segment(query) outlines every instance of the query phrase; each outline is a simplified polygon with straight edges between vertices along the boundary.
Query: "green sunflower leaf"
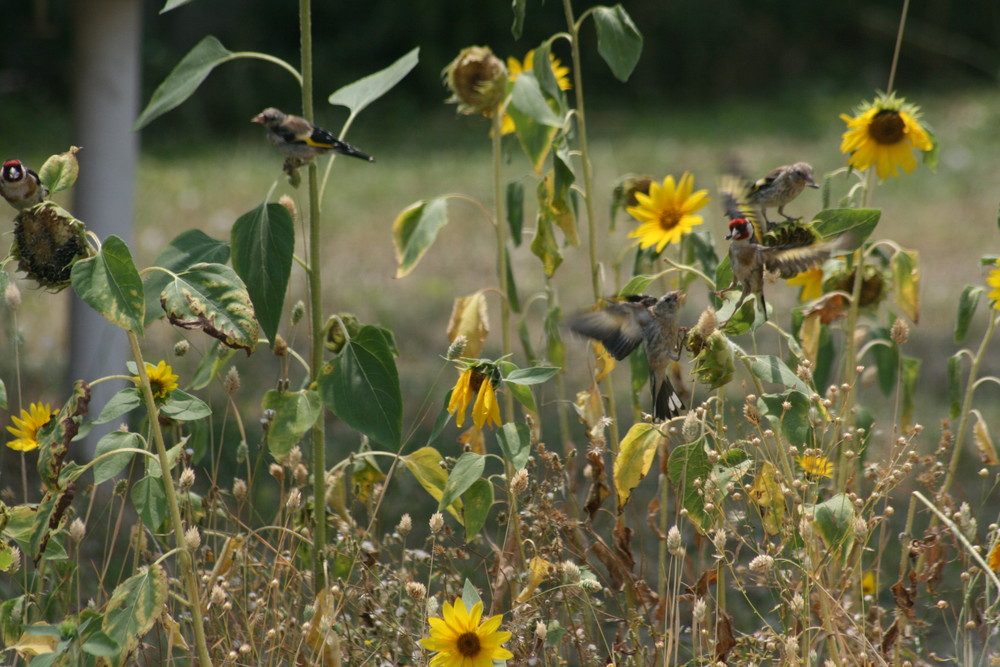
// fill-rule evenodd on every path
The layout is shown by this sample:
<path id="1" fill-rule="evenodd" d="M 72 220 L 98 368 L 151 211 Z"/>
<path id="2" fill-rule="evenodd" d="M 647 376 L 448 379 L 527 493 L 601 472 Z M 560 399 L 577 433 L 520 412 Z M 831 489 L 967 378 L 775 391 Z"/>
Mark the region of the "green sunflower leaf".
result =
<path id="1" fill-rule="evenodd" d="M 149 566 L 141 568 L 139 572 L 126 580 L 116 587 L 107 603 L 107 611 L 102 623 L 102 631 L 125 650 L 150 630 L 163 610 L 168 597 L 169 585 L 167 571 L 160 565 L 155 563 Z"/>
<path id="2" fill-rule="evenodd" d="M 67 189 L 73 185 L 77 179 L 79 172 L 79 164 L 76 154 L 80 149 L 74 146 L 68 151 L 49 157 L 38 171 L 39 180 L 44 184 L 51 194 Z"/>
<path id="3" fill-rule="evenodd" d="M 512 87 L 510 104 L 538 124 L 554 128 L 562 127 L 563 120 L 549 105 L 543 93 L 538 80 L 532 70 L 520 74 L 514 82 Z"/>
<path id="4" fill-rule="evenodd" d="M 981 297 L 985 291 L 981 286 L 966 285 L 961 293 L 958 306 L 958 311 L 954 331 L 954 343 L 961 344 L 965 338 Z"/>
<path id="5" fill-rule="evenodd" d="M 402 400 L 399 379 L 390 338 L 386 330 L 365 324 L 356 336 L 350 339 L 338 355 L 322 369 L 318 382 L 323 403 L 347 424 L 382 445 L 395 451 L 399 449 L 402 435 Z"/>
<path id="6" fill-rule="evenodd" d="M 504 458 L 512 465 L 515 470 L 523 468 L 526 464 L 530 453 L 531 436 L 530 430 L 526 424 L 518 422 L 507 422 L 495 434 Z"/>
<path id="7" fill-rule="evenodd" d="M 109 454 L 108 458 L 100 460 L 93 465 L 94 477 L 94 484 L 97 485 L 116 476 L 127 466 L 134 456 L 131 452 L 116 454 L 111 454 L 119 449 L 130 448 L 142 448 L 142 442 L 140 436 L 134 433 L 115 430 L 108 433 L 99 440 L 95 449 L 95 459 L 99 459 L 103 455 Z"/>
<path id="8" fill-rule="evenodd" d="M 142 281 L 133 261 L 128 247 L 123 240 L 116 236 L 110 236 L 105 241 L 101 249 L 95 256 L 77 261 L 71 270 L 71 279 L 74 290 L 80 298 L 114 325 L 141 336 L 143 332 L 144 306 Z"/>
<path id="9" fill-rule="evenodd" d="M 169 393 L 159 410 L 162 416 L 178 421 L 194 421 L 208 417 L 212 414 L 211 408 L 203 401 L 179 389 L 175 389 Z"/>
<path id="10" fill-rule="evenodd" d="M 818 529 L 820 535 L 828 548 L 838 550 L 850 542 L 853 538 L 853 526 L 855 514 L 854 507 L 849 498 L 843 494 L 837 494 L 828 500 L 813 507 L 814 524 Z"/>
<path id="11" fill-rule="evenodd" d="M 900 361 L 900 370 L 902 390 L 902 401 L 901 420 L 904 425 L 908 425 L 913 423 L 912 416 L 913 418 L 914 401 L 917 391 L 917 386 L 921 365 L 921 359 L 903 356 Z"/>
<path id="12" fill-rule="evenodd" d="M 268 450 L 279 462 L 291 450 L 312 427 L 321 416 L 323 407 L 320 395 L 316 391 L 303 390 L 294 392 L 271 390 L 266 392 L 261 404 L 262 410 L 274 410 L 274 417 L 270 422 L 266 435 Z"/>
<path id="13" fill-rule="evenodd" d="M 547 366 L 538 366 L 534 367 L 513 369 L 504 379 L 505 383 L 524 385 L 531 385 L 543 383 L 550 379 L 559 373 L 561 369 L 557 367 Z"/>
<path id="14" fill-rule="evenodd" d="M 463 495 L 473 484 L 477 480 L 481 478 L 486 462 L 485 456 L 472 452 L 465 452 L 459 458 L 449 474 L 438 505 L 439 510 L 448 506 Z"/>
<path id="15" fill-rule="evenodd" d="M 145 308 L 145 319 L 143 323 L 147 326 L 165 314 L 160 304 L 160 295 L 162 291 L 171 280 L 171 273 L 180 273 L 201 262 L 226 264 L 230 257 L 230 249 L 226 243 L 212 238 L 199 229 L 193 229 L 181 233 L 168 244 L 154 262 L 152 266 L 164 268 L 168 271 L 149 271 L 144 278 Z"/>
<path id="16" fill-rule="evenodd" d="M 187 270 L 174 276 L 161 293 L 160 301 L 170 323 L 185 329 L 200 329 L 229 347 L 246 351 L 249 356 L 254 350 L 258 341 L 259 328 L 246 287 L 235 271 L 224 265 L 211 263 L 199 263 Z"/>
<path id="17" fill-rule="evenodd" d="M 231 231 L 232 261 L 233 269 L 245 284 L 261 328 L 273 348 L 283 308 L 286 291 L 292 267 L 295 239 L 294 223 L 288 209 L 278 203 L 265 203 L 242 215 L 234 224 Z"/>
<path id="18" fill-rule="evenodd" d="M 628 80 L 640 57 L 643 44 L 643 37 L 622 5 L 618 4 L 613 7 L 600 6 L 595 8 L 593 13 L 598 37 L 598 52 L 609 66 L 616 78 L 623 82 Z"/>
<path id="19" fill-rule="evenodd" d="M 407 75 L 419 63 L 419 47 L 413 49 L 386 68 L 356 81 L 337 90 L 329 96 L 328 101 L 331 105 L 339 105 L 347 107 L 350 111 L 352 116 L 356 115 L 370 104 L 385 94 Z"/>
<path id="20" fill-rule="evenodd" d="M 522 35 L 526 11 L 527 0 L 512 0 L 512 8 L 514 16 L 511 28 L 512 35 L 516 40 L 520 39 Z"/>
<path id="21" fill-rule="evenodd" d="M 806 395 L 798 391 L 792 390 L 779 394 L 766 394 L 759 397 L 757 405 L 762 416 L 768 419 L 774 429 L 778 429 L 793 446 L 800 447 L 811 447 L 813 443 L 813 429 L 809 415 L 810 409 L 810 402 Z M 787 402 L 788 408 L 784 407 Z"/>
<path id="22" fill-rule="evenodd" d="M 477 479 L 462 496 L 464 517 L 465 521 L 466 540 L 471 541 L 481 530 L 485 524 L 494 501 L 494 492 L 492 484 L 487 479 Z"/>
<path id="23" fill-rule="evenodd" d="M 141 519 L 150 530 L 159 531 L 168 514 L 167 502 L 162 477 L 147 475 L 133 485 L 130 493 L 130 497 Z"/>
<path id="24" fill-rule="evenodd" d="M 121 417 L 142 405 L 142 397 L 137 387 L 129 387 L 118 392 L 110 398 L 94 421 L 95 424 L 101 424 L 106 423 Z"/>
<path id="25" fill-rule="evenodd" d="M 840 249 L 846 251 L 857 250 L 870 235 L 878 224 L 881 214 L 881 209 L 841 208 L 820 211 L 811 223 L 814 229 L 823 239 L 828 240 L 836 238 L 843 244 Z"/>
<path id="26" fill-rule="evenodd" d="M 131 131 L 138 131 L 160 116 L 177 107 L 192 95 L 215 67 L 238 56 L 228 50 L 213 36 L 206 36 L 179 62 L 163 82 L 155 90 L 149 102 L 132 127 Z"/>
<path id="27" fill-rule="evenodd" d="M 688 517 L 699 530 L 706 531 L 708 518 L 704 509 L 705 499 L 700 493 L 702 484 L 695 484 L 696 480 L 707 480 L 712 467 L 705 449 L 704 439 L 701 438 L 692 443 L 675 447 L 670 453 L 668 461 L 668 475 L 672 483 L 680 490 L 682 506 L 688 511 Z"/>
<path id="28" fill-rule="evenodd" d="M 507 108 L 507 112 L 514 123 L 516 136 L 523 151 L 537 174 L 540 175 L 545 159 L 552 147 L 552 143 L 558 131 L 557 128 L 537 122 L 528 114 L 511 103 Z"/>
<path id="29" fill-rule="evenodd" d="M 808 396 L 810 389 L 788 366 L 784 361 L 774 355 L 757 355 L 749 358 L 753 374 L 763 381 L 782 385 L 786 387 L 795 389 Z"/>
<path id="30" fill-rule="evenodd" d="M 520 181 L 512 181 L 507 184 L 506 193 L 506 204 L 507 218 L 511 233 L 511 238 L 515 246 L 520 246 L 522 240 L 522 236 L 524 212 L 524 184 Z"/>
<path id="31" fill-rule="evenodd" d="M 392 236 L 397 262 L 397 269 L 395 278 L 399 279 L 409 274 L 416 266 L 435 240 L 441 228 L 448 222 L 447 213 L 447 200 L 442 197 L 426 201 L 416 202 L 401 212 L 392 225 Z"/>
<path id="32" fill-rule="evenodd" d="M 543 214 L 538 215 L 535 236 L 530 246 L 531 251 L 542 261 L 543 269 L 546 276 L 551 277 L 563 261 L 563 257 L 559 249 L 559 245 L 554 232 L 554 225 L 551 217 Z"/>
<path id="33" fill-rule="evenodd" d="M 476 604 L 482 604 L 482 600 L 478 592 L 475 587 L 467 577 L 465 580 L 461 597 L 467 611 L 471 611 Z"/>

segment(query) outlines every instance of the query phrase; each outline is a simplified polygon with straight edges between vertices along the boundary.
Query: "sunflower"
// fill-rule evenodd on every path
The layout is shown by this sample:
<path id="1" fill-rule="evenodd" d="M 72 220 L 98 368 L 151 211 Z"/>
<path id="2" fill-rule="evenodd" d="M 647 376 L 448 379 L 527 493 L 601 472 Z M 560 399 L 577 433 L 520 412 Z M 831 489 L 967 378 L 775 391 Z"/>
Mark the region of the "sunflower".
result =
<path id="1" fill-rule="evenodd" d="M 865 103 L 858 108 L 854 117 L 842 113 L 840 117 L 847 125 L 840 148 L 841 152 L 848 155 L 848 165 L 862 171 L 875 164 L 879 178 L 884 179 L 888 176 L 899 176 L 898 169 L 902 168 L 905 173 L 911 173 L 916 166 L 913 148 L 929 155 L 935 148 L 932 137 L 919 121 L 920 113 L 919 108 L 892 94 L 881 94 L 871 103 Z"/>
<path id="2" fill-rule="evenodd" d="M 464 369 L 453 388 L 447 411 L 456 415 L 456 425 L 461 428 L 465 419 L 465 414 L 474 394 L 476 398 L 472 411 L 472 415 L 475 427 L 480 430 L 485 423 L 491 423 L 497 426 L 501 425 L 499 406 L 491 377 L 494 372 L 489 362 L 476 362 L 475 364 Z"/>
<path id="3" fill-rule="evenodd" d="M 986 280 L 987 284 L 993 289 L 988 293 L 988 297 L 993 303 L 993 308 L 1000 311 L 1000 259 L 995 261 L 998 268 L 992 270 Z"/>
<path id="4" fill-rule="evenodd" d="M 629 238 L 636 238 L 639 246 L 643 249 L 655 246 L 655 252 L 659 253 L 668 243 L 678 243 L 683 235 L 690 233 L 693 227 L 703 223 L 703 217 L 692 214 L 708 203 L 707 190 L 699 190 L 693 193 L 693 176 L 686 172 L 676 184 L 672 175 L 668 175 L 661 184 L 655 182 L 651 183 L 648 195 L 637 191 L 635 195 L 638 205 L 626 208 L 627 212 L 642 223 L 629 234 Z"/>
<path id="5" fill-rule="evenodd" d="M 477 602 L 469 612 L 460 598 L 455 600 L 454 607 L 446 601 L 443 605 L 443 618 L 430 617 L 430 637 L 421 639 L 420 643 L 424 648 L 438 653 L 430 660 L 430 667 L 492 667 L 494 660 L 504 660 L 512 658 L 513 654 L 500 645 L 510 639 L 512 633 L 498 630 L 502 620 L 502 615 L 494 615 L 480 625 L 482 613 L 482 602 Z"/>
<path id="6" fill-rule="evenodd" d="M 812 479 L 831 478 L 834 466 L 827 457 L 821 456 L 800 456 L 797 461 L 804 471 L 807 478 Z"/>
<path id="7" fill-rule="evenodd" d="M 20 417 L 11 416 L 13 426 L 7 426 L 7 430 L 17 438 L 8 442 L 7 446 L 16 451 L 30 451 L 40 446 L 37 437 L 38 431 L 51 420 L 53 413 L 51 405 L 43 403 L 31 403 L 29 410 L 21 410 Z"/>
<path id="8" fill-rule="evenodd" d="M 824 276 L 822 268 L 818 266 L 814 266 L 786 280 L 787 284 L 793 286 L 799 286 L 802 288 L 799 296 L 800 302 L 807 302 L 822 296 L 823 292 L 823 280 Z"/>
<path id="9" fill-rule="evenodd" d="M 535 49 L 533 49 L 525 54 L 523 62 L 513 57 L 507 57 L 508 82 L 514 82 L 522 72 L 533 70 Z M 569 77 L 570 69 L 562 65 L 560 60 L 550 53 L 549 58 L 552 71 L 560 90 L 569 90 L 572 86 Z M 513 119 L 509 114 L 505 113 L 502 119 L 501 133 L 505 135 L 515 132 L 515 125 Z"/>
<path id="10" fill-rule="evenodd" d="M 154 398 L 164 398 L 172 391 L 178 388 L 177 380 L 179 376 L 173 373 L 172 367 L 166 364 L 162 359 L 155 367 L 150 362 L 145 362 L 146 371 Z M 139 376 L 132 379 L 137 383 L 140 382 Z"/>

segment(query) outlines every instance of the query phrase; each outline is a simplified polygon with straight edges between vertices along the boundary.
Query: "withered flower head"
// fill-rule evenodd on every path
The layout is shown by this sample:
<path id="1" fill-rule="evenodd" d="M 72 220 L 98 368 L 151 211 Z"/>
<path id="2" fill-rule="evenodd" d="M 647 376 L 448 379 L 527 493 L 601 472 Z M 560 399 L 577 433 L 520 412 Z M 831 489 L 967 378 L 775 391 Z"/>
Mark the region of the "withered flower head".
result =
<path id="1" fill-rule="evenodd" d="M 465 114 L 480 114 L 490 118 L 503 101 L 507 87 L 508 74 L 504 63 L 494 55 L 489 47 L 478 46 L 464 48 L 458 55 L 442 72 L 452 96 L 446 102 L 457 103 L 459 112 Z"/>
<path id="2" fill-rule="evenodd" d="M 74 218 L 66 211 L 51 201 L 47 201 L 24 210 L 15 218 L 13 243 L 10 255 L 19 260 L 18 269 L 42 286 L 58 292 L 69 285 L 71 268 L 77 260 L 91 256 L 93 252 L 85 241 L 86 228 L 82 222 Z"/>

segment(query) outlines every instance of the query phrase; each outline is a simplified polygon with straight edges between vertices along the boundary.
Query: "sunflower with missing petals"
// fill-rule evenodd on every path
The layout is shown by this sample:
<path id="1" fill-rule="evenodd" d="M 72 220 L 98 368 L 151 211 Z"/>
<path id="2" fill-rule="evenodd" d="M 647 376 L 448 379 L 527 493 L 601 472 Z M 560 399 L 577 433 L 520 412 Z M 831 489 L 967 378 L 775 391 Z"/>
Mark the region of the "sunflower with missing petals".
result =
<path id="1" fill-rule="evenodd" d="M 177 380 L 179 376 L 173 373 L 172 367 L 167 364 L 162 360 L 155 366 L 148 362 L 144 362 L 146 371 L 154 398 L 160 399 L 164 398 L 171 392 L 178 388 Z M 136 375 L 132 380 L 138 384 L 140 382 L 140 378 Z"/>
<path id="2" fill-rule="evenodd" d="M 640 192 L 634 193 L 638 205 L 627 207 L 627 212 L 642 223 L 628 235 L 636 240 L 642 250 L 653 246 L 658 254 L 668 243 L 679 243 L 682 237 L 691 232 L 694 226 L 702 224 L 704 218 L 693 214 L 709 202 L 706 190 L 693 191 L 693 175 L 685 172 L 678 183 L 671 174 L 665 178 L 662 184 L 655 182 L 651 183 L 648 194 Z"/>
<path id="3" fill-rule="evenodd" d="M 993 308 L 996 310 L 1000 310 L 1000 258 L 996 262 L 997 268 L 992 270 L 986 280 L 987 284 L 992 288 L 987 297 L 992 301 Z"/>
<path id="4" fill-rule="evenodd" d="M 788 285 L 801 287 L 799 298 L 801 302 L 807 302 L 822 296 L 823 292 L 823 282 L 824 274 L 822 268 L 818 266 L 814 266 L 786 280 Z"/>
<path id="5" fill-rule="evenodd" d="M 803 470 L 807 478 L 813 480 L 817 480 L 823 478 L 831 478 L 834 466 L 827 457 L 821 456 L 802 456 L 797 459 L 798 463 Z"/>
<path id="6" fill-rule="evenodd" d="M 447 602 L 443 604 L 443 618 L 429 617 L 430 628 L 430 637 L 421 639 L 420 643 L 424 648 L 437 653 L 430 661 L 430 667 L 492 667 L 494 660 L 505 660 L 513 658 L 513 654 L 501 645 L 510 639 L 512 633 L 498 630 L 502 620 L 502 615 L 494 615 L 480 625 L 482 614 L 482 602 L 477 602 L 470 612 L 460 598 L 455 600 L 454 606 Z"/>
<path id="7" fill-rule="evenodd" d="M 525 54 L 523 62 L 513 57 L 507 57 L 508 82 L 513 83 L 522 72 L 533 71 L 535 50 L 533 49 Z M 551 69 L 560 90 L 569 90 L 572 86 L 569 77 L 570 69 L 562 64 L 560 60 L 550 53 L 549 58 Z M 505 135 L 515 132 L 515 125 L 513 119 L 509 114 L 505 113 L 502 119 L 501 133 Z"/>
<path id="8" fill-rule="evenodd" d="M 33 450 L 39 447 L 38 436 L 38 431 L 51 420 L 53 413 L 51 405 L 43 403 L 31 403 L 28 410 L 21 410 L 20 417 L 12 416 L 13 425 L 6 428 L 16 439 L 10 441 L 6 444 L 11 449 L 24 452 Z"/>
<path id="9" fill-rule="evenodd" d="M 871 103 L 865 103 L 856 110 L 854 117 L 842 113 L 840 117 L 848 126 L 843 136 L 840 151 L 848 156 L 848 165 L 856 169 L 864 170 L 874 165 L 880 180 L 890 176 L 899 176 L 899 167 L 906 173 L 912 172 L 917 165 L 913 150 L 921 151 L 926 161 L 934 155 L 935 143 L 932 136 L 920 122 L 920 109 L 893 94 L 882 93 Z"/>

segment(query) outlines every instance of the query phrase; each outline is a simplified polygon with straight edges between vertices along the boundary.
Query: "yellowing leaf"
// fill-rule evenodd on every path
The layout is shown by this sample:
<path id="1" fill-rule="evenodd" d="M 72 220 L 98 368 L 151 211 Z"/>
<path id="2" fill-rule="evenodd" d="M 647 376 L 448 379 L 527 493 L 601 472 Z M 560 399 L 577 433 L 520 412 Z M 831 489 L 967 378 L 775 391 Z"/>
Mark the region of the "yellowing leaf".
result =
<path id="1" fill-rule="evenodd" d="M 902 250 L 894 254 L 891 262 L 892 266 L 894 293 L 894 299 L 909 319 L 915 323 L 919 322 L 920 306 L 919 284 L 920 280 L 919 255 L 918 251 Z"/>
<path id="2" fill-rule="evenodd" d="M 819 313 L 814 313 L 807 315 L 803 320 L 799 332 L 799 338 L 803 352 L 809 360 L 815 366 L 817 362 L 822 322 Z"/>
<path id="3" fill-rule="evenodd" d="M 340 667 L 342 660 L 339 637 L 332 627 L 336 617 L 336 607 L 335 602 L 328 589 L 322 589 L 317 595 L 314 605 L 315 613 L 306 636 L 306 641 L 313 650 L 314 654 L 321 655 L 323 667 Z"/>
<path id="4" fill-rule="evenodd" d="M 595 378 L 595 382 L 601 382 L 615 368 L 616 362 L 614 358 L 609 354 L 603 344 L 595 341 L 592 344 L 596 363 Z"/>
<path id="5" fill-rule="evenodd" d="M 53 635 L 29 634 L 28 632 L 24 632 L 17 643 L 9 646 L 6 648 L 16 650 L 19 655 L 23 657 L 28 656 L 35 656 L 54 652 L 60 640 L 59 636 Z M 45 623 L 38 624 L 39 625 L 50 625 Z"/>
<path id="6" fill-rule="evenodd" d="M 984 465 L 996 465 L 1000 464 L 995 446 L 993 442 L 986 423 L 978 411 L 974 411 L 976 415 L 977 420 L 973 428 L 974 441 Z"/>
<path id="7" fill-rule="evenodd" d="M 577 393 L 576 399 L 574 402 L 574 407 L 580 420 L 586 427 L 589 432 L 604 415 L 603 403 L 600 391 L 596 382 L 591 388 Z"/>
<path id="8" fill-rule="evenodd" d="M 448 342 L 453 342 L 460 336 L 465 336 L 467 341 L 463 356 L 473 358 L 479 357 L 489 332 L 489 325 L 485 292 L 481 290 L 471 295 L 457 298 L 456 297 L 447 330 Z"/>
<path id="9" fill-rule="evenodd" d="M 630 429 L 622 441 L 613 465 L 613 476 L 618 495 L 618 504 L 619 512 L 625 506 L 633 489 L 638 485 L 648 472 L 652 464 L 653 458 L 662 439 L 660 432 L 653 425 L 646 423 L 636 423 Z"/>
<path id="10" fill-rule="evenodd" d="M 232 567 L 236 555 L 242 547 L 245 541 L 244 537 L 240 535 L 235 535 L 228 538 L 224 544 L 221 552 L 216 560 L 211 576 L 211 581 L 217 581 L 219 577 L 225 576 Z"/>
<path id="11" fill-rule="evenodd" d="M 766 461 L 759 470 L 749 493 L 751 499 L 761 507 L 763 525 L 768 534 L 775 535 L 779 533 L 785 518 L 786 507 L 783 495 L 775 474 L 775 467 Z"/>
<path id="12" fill-rule="evenodd" d="M 446 484 L 448 480 L 448 474 L 440 465 L 443 458 L 434 447 L 425 446 L 401 458 L 402 463 L 421 485 L 435 500 L 440 501 Z M 447 506 L 447 510 L 461 523 L 463 522 L 461 513 L 462 503 L 460 499 L 456 499 L 453 503 Z"/>
<path id="13" fill-rule="evenodd" d="M 537 556 L 531 559 L 529 566 L 528 580 L 525 587 L 517 597 L 517 602 L 520 603 L 525 601 L 536 591 L 539 586 L 554 570 L 552 563 L 543 558 Z"/>
<path id="14" fill-rule="evenodd" d="M 190 648 L 180 628 L 180 624 L 168 613 L 164 612 L 161 616 L 159 620 L 165 629 L 168 643 L 168 649 L 176 646 L 186 651 Z M 167 654 L 172 655 L 169 649 Z"/>
<path id="15" fill-rule="evenodd" d="M 1000 541 L 999 539 L 989 553 L 988 562 L 989 567 L 995 572 L 1000 572 Z"/>

